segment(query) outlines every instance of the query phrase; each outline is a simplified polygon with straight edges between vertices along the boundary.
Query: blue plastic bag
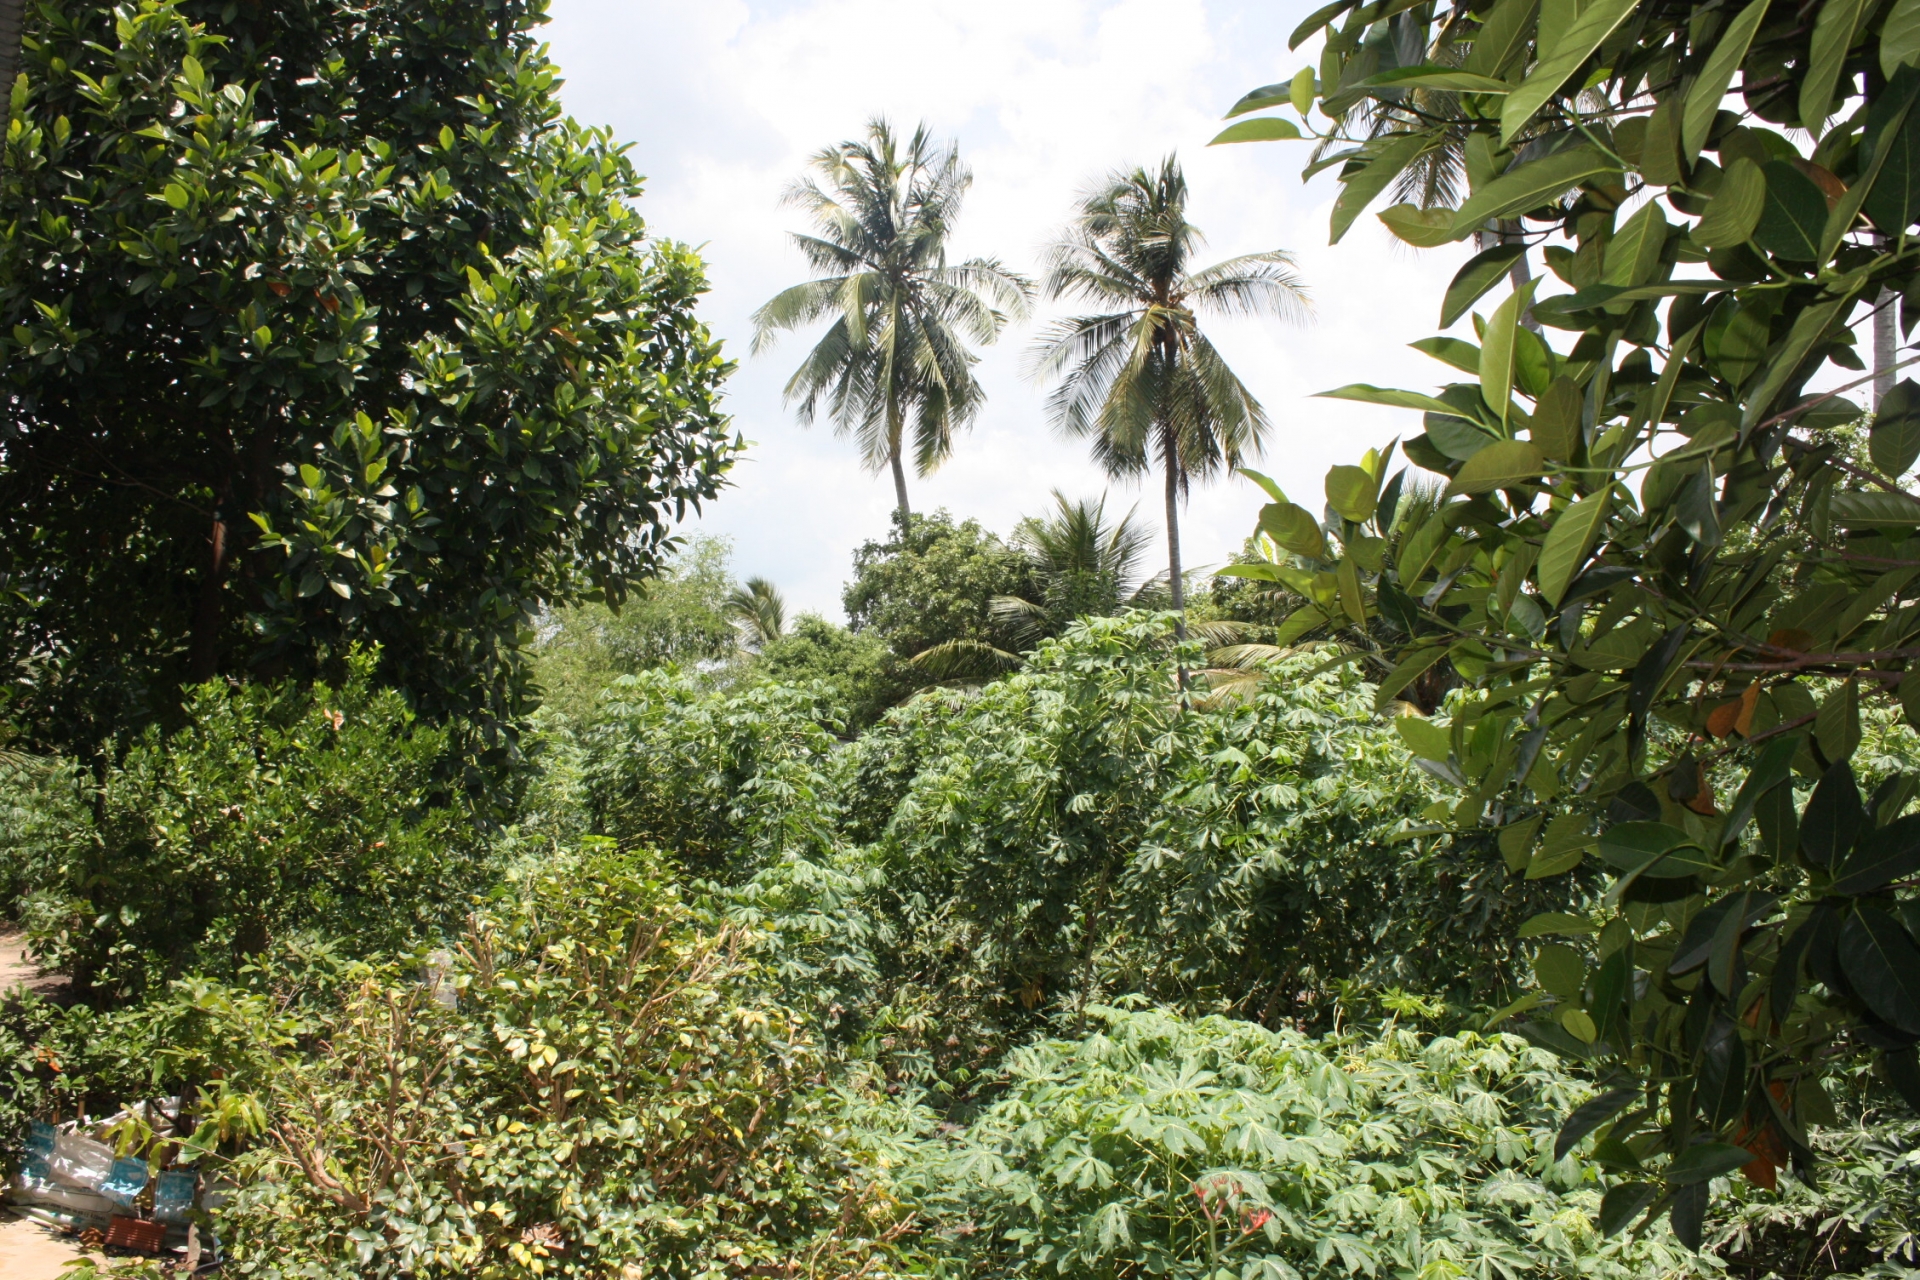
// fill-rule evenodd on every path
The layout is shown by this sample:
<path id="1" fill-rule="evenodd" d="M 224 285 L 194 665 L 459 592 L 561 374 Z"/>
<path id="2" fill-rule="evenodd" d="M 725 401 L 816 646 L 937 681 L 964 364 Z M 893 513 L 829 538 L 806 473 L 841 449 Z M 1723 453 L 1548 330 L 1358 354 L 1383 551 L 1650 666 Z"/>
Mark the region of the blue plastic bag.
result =
<path id="1" fill-rule="evenodd" d="M 187 1222 L 192 1208 L 197 1184 L 196 1174 L 179 1170 L 162 1173 L 154 1185 L 153 1218 L 157 1221 L 172 1224 L 183 1224 Z"/>
<path id="2" fill-rule="evenodd" d="M 133 1201 L 146 1186 L 149 1180 L 148 1166 L 144 1158 L 124 1157 L 115 1160 L 107 1177 L 99 1187 L 99 1193 L 122 1207 L 131 1207 Z"/>

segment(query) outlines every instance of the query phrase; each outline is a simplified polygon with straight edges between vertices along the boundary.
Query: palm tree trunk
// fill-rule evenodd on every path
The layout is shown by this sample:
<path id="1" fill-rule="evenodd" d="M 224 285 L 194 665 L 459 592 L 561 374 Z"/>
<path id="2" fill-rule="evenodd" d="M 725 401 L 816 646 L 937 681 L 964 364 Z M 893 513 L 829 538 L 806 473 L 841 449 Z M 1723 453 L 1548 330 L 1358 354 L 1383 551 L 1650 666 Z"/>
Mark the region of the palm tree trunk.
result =
<path id="1" fill-rule="evenodd" d="M 891 470 L 896 490 L 897 512 L 904 524 L 910 512 L 904 469 L 897 441 L 891 452 L 890 462 Z"/>
<path id="2" fill-rule="evenodd" d="M 1167 441 L 1165 452 L 1166 482 L 1165 492 L 1166 522 L 1169 563 L 1169 584 L 1172 607 L 1180 615 L 1176 622 L 1176 636 L 1183 641 L 1186 637 L 1184 614 L 1185 603 L 1178 521 L 1179 474 L 1177 457 L 1171 441 Z"/>

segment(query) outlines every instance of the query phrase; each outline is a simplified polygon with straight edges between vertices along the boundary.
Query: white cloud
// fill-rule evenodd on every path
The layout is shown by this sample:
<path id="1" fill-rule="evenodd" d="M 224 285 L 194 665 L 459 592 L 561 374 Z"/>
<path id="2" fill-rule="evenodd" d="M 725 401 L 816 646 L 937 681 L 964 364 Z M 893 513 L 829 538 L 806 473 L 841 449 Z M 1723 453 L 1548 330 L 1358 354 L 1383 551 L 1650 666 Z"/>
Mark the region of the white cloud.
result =
<path id="1" fill-rule="evenodd" d="M 1325 469 L 1416 425 L 1410 414 L 1312 398 L 1312 393 L 1353 381 L 1428 386 L 1440 369 L 1403 345 L 1434 330 L 1440 294 L 1465 251 L 1412 255 L 1366 218 L 1339 247 L 1326 247 L 1331 181 L 1300 185 L 1301 144 L 1205 149 L 1223 111 L 1245 89 L 1292 75 L 1307 55 L 1286 51 L 1286 36 L 1310 6 L 1236 0 L 702 0 L 556 0 L 548 37 L 567 80 L 563 101 L 581 120 L 611 125 L 649 179 L 643 210 L 656 232 L 705 245 L 714 287 L 703 314 L 742 365 L 729 387 L 729 409 L 755 447 L 700 527 L 734 538 L 737 570 L 773 578 L 797 607 L 836 615 L 853 547 L 886 532 L 892 485 L 861 471 L 849 446 L 824 426 L 802 430 L 782 406 L 780 388 L 805 349 L 806 335 L 791 336 L 766 357 L 747 357 L 750 311 L 805 270 L 785 236 L 799 221 L 777 201 L 813 151 L 854 134 L 873 113 L 957 139 L 976 181 L 954 245 L 958 255 L 991 254 L 1030 271 L 1082 187 L 1105 171 L 1179 151 L 1213 257 L 1275 247 L 1293 249 L 1315 298 L 1316 320 L 1300 330 L 1260 321 L 1217 322 L 1215 338 L 1270 411 L 1275 432 L 1263 469 L 1316 508 Z M 1091 495 L 1107 485 L 1078 444 L 1057 439 L 1043 418 L 1043 392 L 1019 373 L 1029 328 L 990 350 L 980 369 L 990 403 L 947 467 L 910 487 L 916 510 L 943 506 L 1002 531 L 1046 505 L 1050 488 Z M 1232 481 L 1196 491 L 1182 528 L 1189 563 L 1222 562 L 1244 539 L 1261 500 L 1248 482 Z M 1157 488 L 1114 492 L 1158 523 Z"/>

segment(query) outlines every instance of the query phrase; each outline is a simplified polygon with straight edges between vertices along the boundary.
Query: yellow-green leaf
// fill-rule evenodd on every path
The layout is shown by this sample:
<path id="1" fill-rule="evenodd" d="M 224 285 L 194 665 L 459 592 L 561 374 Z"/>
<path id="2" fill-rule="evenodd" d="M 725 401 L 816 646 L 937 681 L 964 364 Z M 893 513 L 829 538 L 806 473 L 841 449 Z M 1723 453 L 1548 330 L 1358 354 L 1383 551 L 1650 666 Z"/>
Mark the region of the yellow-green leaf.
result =
<path id="1" fill-rule="evenodd" d="M 1899 66 L 1920 64 L 1920 0 L 1896 0 L 1881 30 L 1879 55 L 1882 73 L 1890 79 Z"/>
<path id="2" fill-rule="evenodd" d="M 1260 527 L 1278 546 L 1308 560 L 1324 560 L 1328 554 L 1325 540 L 1316 520 L 1303 508 L 1290 502 L 1267 504 L 1260 513 Z"/>
<path id="3" fill-rule="evenodd" d="M 1690 167 L 1706 143 L 1719 108 L 1767 10 L 1770 0 L 1753 0 L 1728 27 L 1689 92 L 1683 117 L 1682 144 L 1686 162 Z M 1919 5 L 1920 0 L 1904 0 Z"/>
<path id="4" fill-rule="evenodd" d="M 1422 248 L 1437 247 L 1453 240 L 1454 211 L 1449 208 L 1422 209 L 1408 202 L 1390 207 L 1376 215 L 1395 237 L 1408 244 Z"/>
<path id="5" fill-rule="evenodd" d="M 1329 504 L 1345 519 L 1358 523 L 1370 518 L 1378 503 L 1378 480 L 1364 468 L 1355 466 L 1337 466 L 1330 469 L 1325 480 L 1325 491 Z"/>
<path id="6" fill-rule="evenodd" d="M 1461 466 L 1446 491 L 1446 497 L 1489 492 L 1538 480 L 1545 470 L 1545 457 L 1537 446 L 1527 441 L 1498 441 L 1477 452 Z"/>
<path id="7" fill-rule="evenodd" d="M 1529 280 L 1498 306 L 1489 320 L 1483 339 L 1479 374 L 1483 400 L 1504 426 L 1509 418 L 1516 363 L 1521 316 L 1530 303 L 1538 280 Z"/>
<path id="8" fill-rule="evenodd" d="M 1455 215 L 1454 230 L 1458 237 L 1483 228 L 1488 221 L 1530 211 L 1546 204 L 1581 183 L 1604 176 L 1618 176 L 1618 165 L 1598 150 L 1583 145 L 1514 167 L 1476 190 Z"/>
<path id="9" fill-rule="evenodd" d="M 1599 534 L 1608 510 L 1611 490 L 1603 490 L 1570 505 L 1562 511 L 1547 534 L 1536 573 L 1536 581 L 1542 595 L 1550 606 L 1557 606 L 1578 569 L 1583 565 Z"/>
<path id="10" fill-rule="evenodd" d="M 1502 141 L 1510 146 L 1518 133 L 1546 103 L 1555 96 L 1601 44 L 1636 8 L 1639 0 L 1591 0 L 1551 49 L 1541 50 L 1539 62 L 1515 92 L 1508 97 L 1501 114 Z"/>
<path id="11" fill-rule="evenodd" d="M 1721 184 L 1691 236 L 1693 241 L 1708 249 L 1722 249 L 1745 243 L 1752 237 L 1765 205 L 1766 181 L 1763 170 L 1751 158 L 1741 157 L 1732 161 L 1722 178 Z"/>
<path id="12" fill-rule="evenodd" d="M 1209 146 L 1237 143 L 1290 140 L 1298 140 L 1303 136 L 1298 127 L 1289 121 L 1276 117 L 1262 117 L 1236 123 L 1219 133 L 1209 142 Z"/>

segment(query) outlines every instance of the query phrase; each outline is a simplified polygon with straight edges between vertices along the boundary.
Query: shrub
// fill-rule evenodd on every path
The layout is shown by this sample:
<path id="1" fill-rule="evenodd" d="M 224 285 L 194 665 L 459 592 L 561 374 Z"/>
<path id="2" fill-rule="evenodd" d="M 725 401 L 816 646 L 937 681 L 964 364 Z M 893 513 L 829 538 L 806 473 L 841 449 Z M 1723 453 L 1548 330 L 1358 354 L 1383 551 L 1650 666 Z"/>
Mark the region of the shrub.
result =
<path id="1" fill-rule="evenodd" d="M 274 1120 L 269 1144 L 234 1166 L 246 1185 L 222 1217 L 240 1275 L 281 1278 L 615 1276 L 630 1262 L 659 1277 L 746 1275 L 891 1273 L 891 1242 L 906 1230 L 878 1149 L 910 1138 L 910 1117 L 829 1088 L 820 1045 L 774 997 L 750 931 L 704 919 L 661 882 L 657 857 L 603 853 L 545 870 L 476 915 L 459 942 L 446 1001 L 412 975 L 390 968 L 368 973 L 324 1029 L 318 1052 L 276 1070 L 265 1098 Z"/>
<path id="2" fill-rule="evenodd" d="M 1081 1041 L 1044 1040 L 1011 1056 L 1006 1095 L 913 1171 L 933 1223 L 927 1242 L 969 1277 L 1153 1275 L 1175 1280 L 1215 1277 L 1272 1280 L 1336 1274 L 1420 1276 L 1433 1280 L 1466 1276 L 1707 1277 L 1715 1270 L 1678 1247 L 1662 1226 L 1641 1239 L 1602 1240 L 1588 1222 L 1600 1196 L 1577 1162 L 1550 1158 L 1559 1116 L 1587 1091 L 1557 1070 L 1549 1056 L 1507 1036 L 1429 1037 L 1390 1024 L 1380 1036 L 1334 1036 L 1321 1040 L 1218 1017 L 1188 1019 L 1163 1010 L 1090 1009 L 1098 1031 Z"/>
<path id="3" fill-rule="evenodd" d="M 151 729 L 102 782 L 95 823 L 72 832 L 58 854 L 53 881 L 29 914 L 35 945 L 46 960 L 69 966 L 79 988 L 110 1000 L 134 1000 L 185 973 L 231 976 L 276 940 L 323 936 L 349 955 L 404 948 L 454 922 L 489 871 L 488 842 L 442 784 L 448 734 L 416 724 L 397 692 L 373 689 L 364 657 L 341 688 L 207 684 L 191 693 L 188 726 L 167 735 Z"/>

